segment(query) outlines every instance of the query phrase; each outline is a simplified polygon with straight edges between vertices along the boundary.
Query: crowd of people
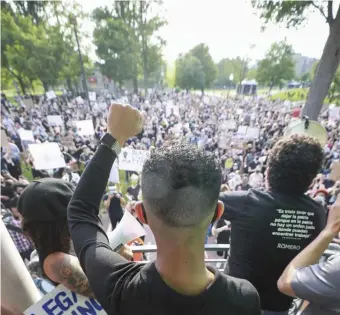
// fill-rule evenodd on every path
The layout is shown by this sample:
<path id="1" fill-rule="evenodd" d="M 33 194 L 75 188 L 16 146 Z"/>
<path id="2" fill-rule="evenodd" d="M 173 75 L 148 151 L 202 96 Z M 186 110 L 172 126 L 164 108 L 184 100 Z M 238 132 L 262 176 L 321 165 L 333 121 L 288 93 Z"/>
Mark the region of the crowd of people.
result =
<path id="1" fill-rule="evenodd" d="M 40 285 L 42 279 L 53 287 L 60 283 L 75 292 L 97 298 L 108 314 L 130 314 L 134 312 L 153 314 L 172 314 L 180 310 L 193 311 L 199 314 L 220 313 L 223 308 L 234 314 L 287 314 L 294 296 L 309 302 L 304 314 L 338 314 L 340 305 L 340 263 L 338 254 L 318 264 L 328 245 L 336 250 L 340 229 L 340 203 L 337 199 L 340 189 L 340 179 L 335 175 L 340 156 L 340 127 L 327 110 L 320 117 L 320 122 L 327 130 L 328 140 L 325 146 L 309 136 L 283 137 L 285 128 L 300 111 L 300 105 L 258 97 L 203 96 L 191 93 L 174 91 L 148 93 L 116 98 L 99 97 L 90 103 L 66 95 L 49 100 L 45 97 L 32 97 L 30 107 L 22 99 L 14 106 L 2 95 L 2 126 L 7 142 L 1 149 L 1 208 L 2 218 L 13 240 L 42 294 L 48 291 Z M 114 229 L 123 216 L 124 209 L 129 210 L 142 225 L 149 225 L 155 237 L 158 249 L 156 263 L 136 264 L 127 261 L 145 259 L 145 255 L 133 256 L 130 246 L 123 246 L 117 256 L 109 247 L 105 231 L 97 218 L 100 206 L 106 207 L 110 221 L 110 229 Z M 122 191 L 123 185 L 107 186 L 112 165 L 117 156 L 101 140 L 107 131 L 122 147 L 150 151 L 150 157 L 145 163 L 142 174 L 126 170 L 124 179 L 128 187 Z M 67 165 L 57 169 L 37 170 L 28 148 L 29 143 L 57 142 Z M 230 243 L 230 251 L 218 251 L 218 255 L 227 258 L 225 274 L 204 264 L 204 243 L 209 239 L 225 245 Z M 93 120 L 94 134 L 86 137 L 73 123 L 80 120 Z M 61 115 L 62 125 L 49 124 L 47 115 Z M 22 129 L 33 131 L 34 141 L 21 140 Z M 109 111 L 110 103 L 131 103 L 132 108 L 112 106 Z M 34 181 L 30 183 L 22 174 L 29 172 Z M 137 119 L 143 111 L 143 129 Z M 324 278 L 324 283 L 317 282 L 319 276 Z"/>

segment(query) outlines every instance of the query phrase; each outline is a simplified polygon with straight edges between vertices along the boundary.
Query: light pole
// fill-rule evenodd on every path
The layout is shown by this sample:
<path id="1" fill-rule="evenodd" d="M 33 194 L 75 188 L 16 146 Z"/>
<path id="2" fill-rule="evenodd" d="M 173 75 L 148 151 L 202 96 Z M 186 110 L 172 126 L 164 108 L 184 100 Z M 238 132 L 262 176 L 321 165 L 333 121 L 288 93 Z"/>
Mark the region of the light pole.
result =
<path id="1" fill-rule="evenodd" d="M 78 50 L 79 60 L 81 68 L 82 76 L 83 87 L 85 94 L 85 100 L 87 100 L 90 110 L 92 110 L 92 108 L 89 100 L 89 96 L 86 78 L 84 67 L 83 60 L 81 52 L 80 47 L 77 30 L 77 22 L 75 17 L 71 15 L 70 20 L 71 24 L 73 24 L 76 41 Z"/>

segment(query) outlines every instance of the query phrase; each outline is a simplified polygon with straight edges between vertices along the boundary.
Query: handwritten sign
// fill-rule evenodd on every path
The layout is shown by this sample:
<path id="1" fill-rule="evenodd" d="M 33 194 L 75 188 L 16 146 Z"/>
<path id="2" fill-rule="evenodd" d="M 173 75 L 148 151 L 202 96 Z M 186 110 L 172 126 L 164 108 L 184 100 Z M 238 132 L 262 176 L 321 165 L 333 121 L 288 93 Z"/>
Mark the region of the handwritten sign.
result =
<path id="1" fill-rule="evenodd" d="M 60 142 L 62 145 L 63 146 L 71 149 L 75 149 L 75 145 L 73 139 L 74 138 L 70 135 L 68 136 L 64 136 L 60 137 Z"/>
<path id="2" fill-rule="evenodd" d="M 59 115 L 48 115 L 47 118 L 48 122 L 50 126 L 61 126 L 63 125 L 63 121 L 61 116 Z"/>
<path id="3" fill-rule="evenodd" d="M 245 137 L 247 133 L 247 126 L 239 126 L 237 133 L 238 136 L 241 137 Z"/>
<path id="4" fill-rule="evenodd" d="M 82 121 L 76 121 L 75 123 L 76 129 L 77 127 L 78 133 L 79 135 L 84 136 L 94 135 L 94 129 L 92 120 L 84 120 Z"/>
<path id="5" fill-rule="evenodd" d="M 56 94 L 55 94 L 54 90 L 49 90 L 51 91 L 46 92 L 46 95 L 49 100 L 56 98 Z"/>
<path id="6" fill-rule="evenodd" d="M 96 92 L 90 92 L 88 93 L 89 95 L 89 100 L 93 102 L 97 101 L 96 100 Z"/>
<path id="7" fill-rule="evenodd" d="M 24 315 L 50 315 L 54 314 L 63 315 L 80 315 L 84 314 L 101 315 L 107 315 L 100 304 L 94 299 L 85 297 L 77 294 L 69 290 L 62 285 L 60 285 L 45 296 L 35 304 L 33 305 L 24 312 Z"/>
<path id="8" fill-rule="evenodd" d="M 54 142 L 50 142 L 52 143 L 30 144 L 27 146 L 32 156 L 34 168 L 37 170 L 46 170 L 60 168 L 65 167 L 65 161 L 62 153 L 61 152 L 58 144 Z"/>
<path id="9" fill-rule="evenodd" d="M 118 161 L 119 159 L 119 169 L 122 170 L 141 172 L 145 161 L 150 156 L 150 152 L 149 151 L 130 149 L 122 149 L 122 151 L 119 156 Z"/>
<path id="10" fill-rule="evenodd" d="M 30 130 L 26 130 L 22 128 L 18 130 L 19 135 L 22 141 L 30 141 L 34 142 L 35 140 L 33 134 L 34 133 Z"/>

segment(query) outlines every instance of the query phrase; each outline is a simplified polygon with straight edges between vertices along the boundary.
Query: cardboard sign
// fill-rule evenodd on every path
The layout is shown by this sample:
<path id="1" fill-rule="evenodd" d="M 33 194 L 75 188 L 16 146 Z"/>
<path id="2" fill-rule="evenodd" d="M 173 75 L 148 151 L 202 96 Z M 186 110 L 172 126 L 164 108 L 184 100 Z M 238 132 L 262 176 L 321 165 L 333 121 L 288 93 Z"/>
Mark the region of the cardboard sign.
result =
<path id="1" fill-rule="evenodd" d="M 65 161 L 62 153 L 61 152 L 58 144 L 54 142 L 50 142 L 52 143 L 30 144 L 28 145 L 28 149 L 32 155 L 34 168 L 37 170 L 47 170 L 65 167 Z"/>
<path id="2" fill-rule="evenodd" d="M 7 136 L 4 130 L 1 130 L 1 147 L 7 147 L 9 146 L 7 138 Z"/>
<path id="3" fill-rule="evenodd" d="M 22 128 L 18 130 L 19 135 L 21 140 L 24 141 L 30 141 L 34 142 L 35 140 L 33 134 L 34 133 L 30 130 L 26 130 Z"/>
<path id="4" fill-rule="evenodd" d="M 61 116 L 59 115 L 48 115 L 47 118 L 48 122 L 50 126 L 61 126 L 63 125 L 63 121 Z"/>
<path id="5" fill-rule="evenodd" d="M 89 94 L 89 100 L 95 102 L 96 100 L 96 92 L 91 92 L 87 93 Z"/>
<path id="6" fill-rule="evenodd" d="M 76 148 L 73 140 L 73 138 L 70 134 L 70 136 L 61 136 L 60 138 L 60 142 L 62 146 L 72 149 L 75 149 Z"/>
<path id="7" fill-rule="evenodd" d="M 21 101 L 24 103 L 24 104 L 26 108 L 26 109 L 30 109 L 30 108 L 34 107 L 34 103 L 33 103 L 32 99 L 25 99 Z"/>
<path id="8" fill-rule="evenodd" d="M 95 131 L 94 133 L 93 121 L 91 120 L 84 120 L 82 121 L 77 121 L 76 120 L 75 125 L 78 131 L 78 134 L 82 136 L 89 136 L 94 135 Z"/>
<path id="9" fill-rule="evenodd" d="M 52 314 L 67 315 L 89 314 L 98 315 L 107 315 L 100 304 L 94 299 L 83 296 L 75 293 L 71 291 L 62 285 L 58 285 L 55 289 L 45 296 L 35 304 L 28 308 L 24 313 L 24 315 L 48 315 Z"/>
<path id="10" fill-rule="evenodd" d="M 56 98 L 56 95 L 54 91 L 53 90 L 51 90 L 47 92 L 46 91 L 46 95 L 49 100 Z"/>
<path id="11" fill-rule="evenodd" d="M 118 158 L 119 164 L 119 169 L 122 170 L 141 172 L 145 161 L 150 156 L 150 152 L 149 151 L 130 149 L 122 149 L 122 151 L 119 156 Z"/>

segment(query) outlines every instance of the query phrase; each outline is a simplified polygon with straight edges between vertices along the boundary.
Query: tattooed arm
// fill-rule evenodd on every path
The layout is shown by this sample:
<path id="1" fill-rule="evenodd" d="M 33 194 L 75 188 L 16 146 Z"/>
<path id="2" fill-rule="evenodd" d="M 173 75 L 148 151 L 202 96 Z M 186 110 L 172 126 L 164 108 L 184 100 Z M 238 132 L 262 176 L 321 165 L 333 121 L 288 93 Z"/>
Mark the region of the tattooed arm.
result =
<path id="1" fill-rule="evenodd" d="M 44 270 L 46 275 L 54 282 L 62 284 L 69 289 L 74 292 L 88 297 L 94 297 L 92 291 L 89 286 L 88 280 L 81 267 L 77 258 L 68 254 L 59 252 L 48 255 L 44 262 Z"/>

